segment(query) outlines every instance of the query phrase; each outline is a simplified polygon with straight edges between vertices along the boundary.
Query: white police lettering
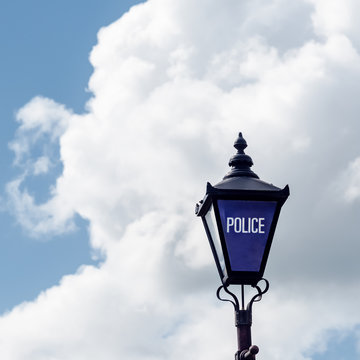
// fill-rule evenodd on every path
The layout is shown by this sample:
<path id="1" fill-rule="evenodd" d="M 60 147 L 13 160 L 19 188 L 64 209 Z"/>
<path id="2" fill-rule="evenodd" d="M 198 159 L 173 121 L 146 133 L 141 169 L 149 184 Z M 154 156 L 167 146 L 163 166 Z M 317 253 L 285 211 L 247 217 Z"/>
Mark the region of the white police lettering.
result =
<path id="1" fill-rule="evenodd" d="M 228 234 L 230 231 L 234 231 L 236 233 L 258 233 L 262 234 L 266 232 L 264 231 L 265 223 L 265 218 L 259 218 L 231 217 L 227 217 L 227 221 L 226 230 Z"/>

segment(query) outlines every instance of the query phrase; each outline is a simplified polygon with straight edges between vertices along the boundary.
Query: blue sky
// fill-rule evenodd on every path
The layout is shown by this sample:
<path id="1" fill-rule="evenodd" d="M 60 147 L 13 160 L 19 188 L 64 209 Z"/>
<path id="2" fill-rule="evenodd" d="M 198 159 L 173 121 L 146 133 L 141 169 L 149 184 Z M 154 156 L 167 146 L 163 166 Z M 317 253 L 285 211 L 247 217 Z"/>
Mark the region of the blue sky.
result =
<path id="1" fill-rule="evenodd" d="M 30 1 L 2 1 L 0 16 L 0 33 L 2 45 L 0 95 L 2 100 L 0 109 L 1 125 L 1 165 L 2 169 L 0 177 L 2 192 L 7 184 L 20 170 L 13 165 L 14 155 L 8 146 L 15 134 L 17 127 L 15 112 L 36 95 L 43 95 L 65 104 L 76 112 L 83 112 L 85 104 L 89 97 L 87 85 L 92 69 L 88 59 L 89 53 L 97 41 L 97 33 L 100 28 L 109 24 L 117 19 L 138 1 L 64 1 L 51 2 L 42 0 Z M 59 282 L 62 276 L 74 272 L 82 264 L 93 264 L 98 262 L 92 258 L 88 242 L 87 223 L 80 218 L 76 219 L 78 230 L 69 234 L 35 239 L 19 226 L 15 218 L 5 210 L 0 215 L 0 222 L 2 231 L 0 246 L 0 261 L 1 265 L 0 278 L 2 293 L 0 300 L 0 311 L 5 312 L 22 301 L 34 299 L 40 291 Z M 41 179 L 29 180 L 27 185 L 39 201 L 48 198 L 49 185 L 54 182 L 61 169 L 61 167 Z"/>
<path id="2" fill-rule="evenodd" d="M 13 1 L 2 2 L 0 14 L 1 40 L 0 114 L 1 120 L 0 269 L 0 340 L 0 357 L 8 360 L 126 359 L 137 360 L 150 353 L 151 359 L 207 358 L 211 360 L 234 355 L 235 347 L 232 308 L 217 301 L 214 294 L 219 282 L 200 220 L 193 215 L 194 204 L 202 197 L 207 180 L 214 184 L 228 172 L 227 161 L 234 151 L 231 145 L 241 130 L 249 145 L 246 151 L 254 161 L 254 171 L 264 180 L 279 186 L 290 185 L 291 196 L 284 206 L 266 271 L 271 289 L 254 308 L 253 342 L 260 346 L 261 358 L 299 360 L 358 359 L 360 313 L 358 309 L 360 267 L 357 223 L 360 212 L 360 148 L 358 144 L 360 103 L 360 33 L 354 16 L 360 9 L 356 1 L 278 1 L 198 0 L 151 0 L 134 7 L 140 1 Z"/>

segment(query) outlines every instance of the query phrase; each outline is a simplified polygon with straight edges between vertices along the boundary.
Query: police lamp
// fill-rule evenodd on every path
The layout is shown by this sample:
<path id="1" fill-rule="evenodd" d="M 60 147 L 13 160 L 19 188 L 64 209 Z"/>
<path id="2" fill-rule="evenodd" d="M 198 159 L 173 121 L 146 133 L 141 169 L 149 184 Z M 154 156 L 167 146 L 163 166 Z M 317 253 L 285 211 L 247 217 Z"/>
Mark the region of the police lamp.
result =
<path id="1" fill-rule="evenodd" d="M 251 285 L 255 286 L 262 279 L 270 250 L 281 208 L 289 195 L 289 187 L 286 186 L 282 189 L 263 181 L 250 169 L 253 164 L 251 157 L 244 153 L 247 143 L 240 132 L 234 146 L 238 151 L 229 161 L 231 171 L 224 177 L 222 181 L 213 186 L 208 182 L 204 199 L 196 205 L 196 215 L 201 217 L 222 283 L 226 287 L 231 284 Z"/>

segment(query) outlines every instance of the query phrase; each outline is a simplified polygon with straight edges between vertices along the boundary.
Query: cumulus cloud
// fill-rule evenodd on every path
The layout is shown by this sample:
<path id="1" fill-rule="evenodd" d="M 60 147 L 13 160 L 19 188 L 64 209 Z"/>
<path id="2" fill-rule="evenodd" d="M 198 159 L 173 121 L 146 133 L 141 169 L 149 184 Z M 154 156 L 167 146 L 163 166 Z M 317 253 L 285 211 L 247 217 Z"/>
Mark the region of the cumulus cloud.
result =
<path id="1" fill-rule="evenodd" d="M 354 201 L 358 196 L 358 129 L 360 73 L 358 33 L 353 13 L 356 2 L 344 1 L 339 7 L 340 19 L 334 18 L 322 1 L 218 1 L 150 0 L 134 7 L 117 21 L 99 31 L 98 42 L 90 56 L 94 71 L 89 81 L 90 97 L 85 114 L 75 114 L 64 106 L 46 98 L 35 98 L 18 112 L 19 130 L 11 146 L 15 153 L 15 163 L 22 168 L 21 176 L 8 184 L 8 201 L 21 224 L 34 234 L 55 233 L 72 229 L 72 216 L 78 214 L 88 220 L 91 245 L 107 255 L 99 268 L 88 266 L 63 279 L 59 285 L 45 291 L 33 302 L 22 304 L 0 318 L 0 338 L 6 345 L 0 347 L 0 354 L 9 359 L 142 359 L 219 358 L 233 355 L 236 348 L 231 309 L 218 303 L 213 295 L 218 281 L 200 221 L 193 215 L 194 203 L 204 195 L 206 181 L 217 183 L 228 170 L 226 164 L 233 151 L 231 145 L 240 129 L 249 143 L 248 151 L 255 163 L 254 170 L 262 178 L 279 186 L 290 183 L 291 197 L 283 210 L 266 273 L 274 287 L 255 308 L 254 342 L 259 344 L 264 358 L 299 360 L 311 359 L 313 354 L 326 348 L 329 331 L 351 331 L 359 322 L 360 315 L 356 301 L 359 295 L 357 254 L 359 250 L 357 225 L 358 203 Z M 63 167 L 52 187 L 48 201 L 40 202 L 26 189 L 27 178 L 50 170 L 56 154 Z M 334 182 L 340 183 L 345 172 L 347 187 L 334 192 Z M 30 152 L 41 145 L 40 155 Z"/>

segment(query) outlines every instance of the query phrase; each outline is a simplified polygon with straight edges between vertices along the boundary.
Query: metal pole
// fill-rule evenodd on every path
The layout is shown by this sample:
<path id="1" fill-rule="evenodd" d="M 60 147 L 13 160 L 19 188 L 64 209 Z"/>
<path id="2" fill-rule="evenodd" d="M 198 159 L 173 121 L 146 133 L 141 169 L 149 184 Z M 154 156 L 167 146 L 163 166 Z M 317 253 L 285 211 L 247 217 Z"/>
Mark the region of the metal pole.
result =
<path id="1" fill-rule="evenodd" d="M 244 359 L 243 354 L 250 349 L 251 345 L 251 326 L 252 322 L 251 315 L 251 310 L 247 309 L 248 310 L 235 310 L 235 325 L 237 329 L 237 336 L 238 350 L 235 355 L 236 360 Z"/>

